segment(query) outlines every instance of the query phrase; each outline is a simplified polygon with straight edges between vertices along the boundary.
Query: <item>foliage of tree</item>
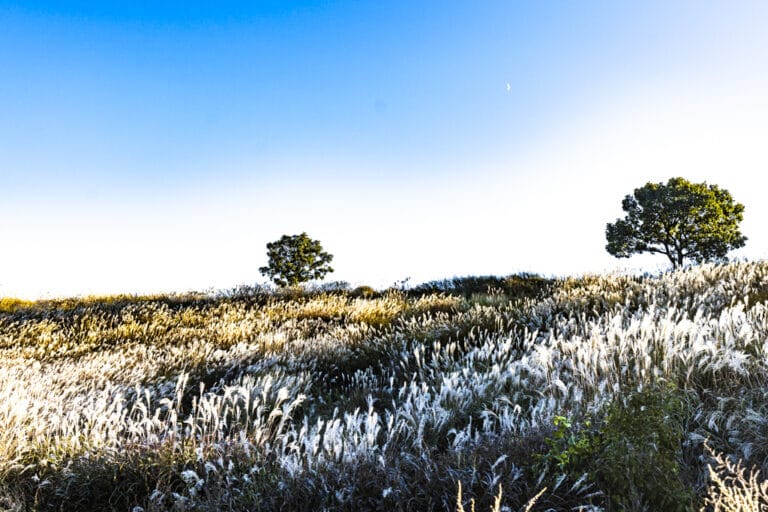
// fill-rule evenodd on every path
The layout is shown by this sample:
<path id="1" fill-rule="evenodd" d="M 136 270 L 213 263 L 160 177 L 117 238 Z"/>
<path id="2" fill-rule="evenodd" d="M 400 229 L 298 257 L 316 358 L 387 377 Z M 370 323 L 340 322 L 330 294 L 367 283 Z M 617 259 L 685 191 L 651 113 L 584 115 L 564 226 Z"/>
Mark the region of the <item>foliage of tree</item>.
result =
<path id="1" fill-rule="evenodd" d="M 625 217 L 607 225 L 606 232 L 607 243 L 606 250 L 616 258 L 625 258 L 637 253 L 656 253 L 666 255 L 674 268 L 681 267 L 686 259 L 700 263 L 704 261 L 724 261 L 729 250 L 743 247 L 747 238 L 740 233 L 738 224 L 743 220 L 744 205 L 735 202 L 728 191 L 705 183 L 692 183 L 682 178 L 671 178 L 667 183 L 648 183 L 642 187 L 635 189 L 633 195 L 627 195 L 622 202 L 622 208 L 627 213 Z"/>
<path id="2" fill-rule="evenodd" d="M 307 234 L 304 232 L 298 235 L 284 235 L 278 240 L 267 244 L 268 265 L 260 268 L 260 273 L 268 277 L 277 285 L 281 287 L 295 286 L 304 282 L 315 279 L 322 279 L 328 272 L 333 272 L 333 268 L 329 265 L 333 258 L 331 254 L 324 251 L 319 241 L 309 238 Z"/>

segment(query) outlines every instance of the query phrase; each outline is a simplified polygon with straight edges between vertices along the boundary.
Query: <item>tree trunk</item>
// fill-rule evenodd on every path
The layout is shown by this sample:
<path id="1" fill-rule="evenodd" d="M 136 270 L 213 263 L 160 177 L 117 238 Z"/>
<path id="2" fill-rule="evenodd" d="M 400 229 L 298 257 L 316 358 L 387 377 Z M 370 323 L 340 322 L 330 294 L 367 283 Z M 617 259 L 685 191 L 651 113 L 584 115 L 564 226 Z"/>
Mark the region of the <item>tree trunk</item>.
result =
<path id="1" fill-rule="evenodd" d="M 674 252 L 666 242 L 663 243 L 664 247 L 664 253 L 668 258 L 670 261 L 672 265 L 672 270 L 676 270 L 678 267 L 678 263 L 675 257 L 675 253 Z"/>
<path id="2" fill-rule="evenodd" d="M 672 270 L 676 270 L 678 268 L 678 264 L 677 261 L 672 253 L 668 253 L 666 254 L 672 265 Z"/>

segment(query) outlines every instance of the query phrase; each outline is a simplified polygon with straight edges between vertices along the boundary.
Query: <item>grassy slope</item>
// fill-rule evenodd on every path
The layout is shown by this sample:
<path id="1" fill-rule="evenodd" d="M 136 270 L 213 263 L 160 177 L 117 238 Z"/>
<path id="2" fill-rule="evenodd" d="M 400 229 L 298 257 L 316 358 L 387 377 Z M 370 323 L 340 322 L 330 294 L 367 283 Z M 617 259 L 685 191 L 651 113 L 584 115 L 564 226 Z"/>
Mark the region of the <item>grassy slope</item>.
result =
<path id="1" fill-rule="evenodd" d="M 174 510 L 456 510 L 457 482 L 462 481 L 464 505 L 474 498 L 478 510 L 489 510 L 500 488 L 504 504 L 517 511 L 546 487 L 532 510 L 560 509 L 607 510 L 698 510 L 707 494 L 709 447 L 753 466 L 768 466 L 768 306 L 768 262 L 703 267 L 654 278 L 596 276 L 550 282 L 528 275 L 508 279 L 478 278 L 431 284 L 409 294 L 397 291 L 363 297 L 347 292 L 275 295 L 247 289 L 225 296 L 121 297 L 34 303 L 0 300 L 0 510 Z"/>

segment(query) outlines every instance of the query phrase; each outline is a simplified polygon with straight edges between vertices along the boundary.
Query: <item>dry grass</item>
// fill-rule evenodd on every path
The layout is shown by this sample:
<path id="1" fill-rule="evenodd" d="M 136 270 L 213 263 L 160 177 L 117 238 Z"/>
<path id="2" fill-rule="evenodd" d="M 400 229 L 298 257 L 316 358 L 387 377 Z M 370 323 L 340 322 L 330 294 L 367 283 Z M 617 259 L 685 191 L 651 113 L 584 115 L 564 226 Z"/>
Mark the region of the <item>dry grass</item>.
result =
<path id="1" fill-rule="evenodd" d="M 494 498 L 493 504 L 491 508 L 491 512 L 501 512 L 503 491 L 502 486 L 499 484 L 498 492 Z M 521 512 L 529 512 L 540 498 L 546 491 L 546 487 L 544 487 L 532 498 L 527 502 Z M 456 502 L 456 512 L 466 512 L 463 505 L 462 486 L 461 481 L 459 481 L 458 486 Z M 476 512 L 476 503 L 474 497 L 470 501 L 470 512 Z"/>
<path id="2" fill-rule="evenodd" d="M 706 510 L 713 512 L 762 512 L 768 510 L 768 481 L 760 477 L 760 471 L 755 468 L 747 470 L 740 461 L 734 463 L 728 460 L 723 454 L 715 453 L 708 449 L 715 462 L 709 469 L 710 481 L 704 503 Z"/>
<path id="3" fill-rule="evenodd" d="M 768 306 L 756 300 L 768 285 L 768 262 L 698 267 L 647 279 L 618 276 L 595 276 L 556 283 L 545 297 L 517 299 L 496 291 L 474 300 L 445 294 L 410 295 L 395 291 L 369 298 L 340 293 L 283 296 L 259 293 L 217 297 L 204 296 L 101 299 L 3 306 L 0 318 L 0 506 L 33 510 L 88 509 L 201 510 L 449 510 L 457 507 L 455 482 L 462 481 L 476 508 L 503 510 L 501 491 L 510 510 L 542 509 L 611 510 L 610 489 L 598 489 L 588 467 L 578 474 L 552 466 L 543 471 L 531 461 L 547 451 L 554 416 L 569 417 L 577 437 L 588 419 L 600 435 L 608 405 L 652 385 L 673 388 L 686 398 L 687 415 L 680 419 L 679 474 L 693 488 L 705 488 L 708 475 L 698 458 L 706 438 L 717 451 L 761 467 L 768 457 Z M 725 501 L 722 487 L 707 499 Z"/>

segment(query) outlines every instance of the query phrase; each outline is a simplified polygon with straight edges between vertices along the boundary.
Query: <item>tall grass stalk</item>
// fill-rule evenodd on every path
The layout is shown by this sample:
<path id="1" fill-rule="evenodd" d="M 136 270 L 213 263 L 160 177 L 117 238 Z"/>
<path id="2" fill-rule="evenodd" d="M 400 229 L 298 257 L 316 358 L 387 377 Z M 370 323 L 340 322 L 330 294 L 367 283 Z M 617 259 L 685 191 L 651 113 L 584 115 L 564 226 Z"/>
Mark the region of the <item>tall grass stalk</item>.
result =
<path id="1" fill-rule="evenodd" d="M 494 508 L 501 489 L 513 510 L 528 506 L 610 511 L 609 490 L 598 488 L 587 467 L 584 478 L 551 465 L 538 474 L 532 461 L 548 451 L 555 416 L 570 418 L 575 435 L 602 435 L 609 406 L 651 386 L 674 389 L 685 400 L 687 416 L 679 418 L 680 474 L 693 489 L 704 489 L 709 475 L 699 459 L 706 438 L 716 450 L 765 471 L 768 454 L 768 262 L 699 266 L 655 277 L 589 276 L 553 282 L 546 295 L 521 297 L 498 290 L 483 295 L 409 294 L 397 290 L 369 298 L 333 292 L 284 297 L 265 293 L 210 297 L 89 300 L 34 304 L 8 302 L 0 316 L 0 502 L 20 503 L 22 508 L 61 509 L 107 502 L 106 508 L 233 510 L 264 509 L 393 510 L 447 510 L 455 505 L 455 481 L 464 481 L 481 508 Z M 527 501 L 540 482 L 550 490 Z"/>

